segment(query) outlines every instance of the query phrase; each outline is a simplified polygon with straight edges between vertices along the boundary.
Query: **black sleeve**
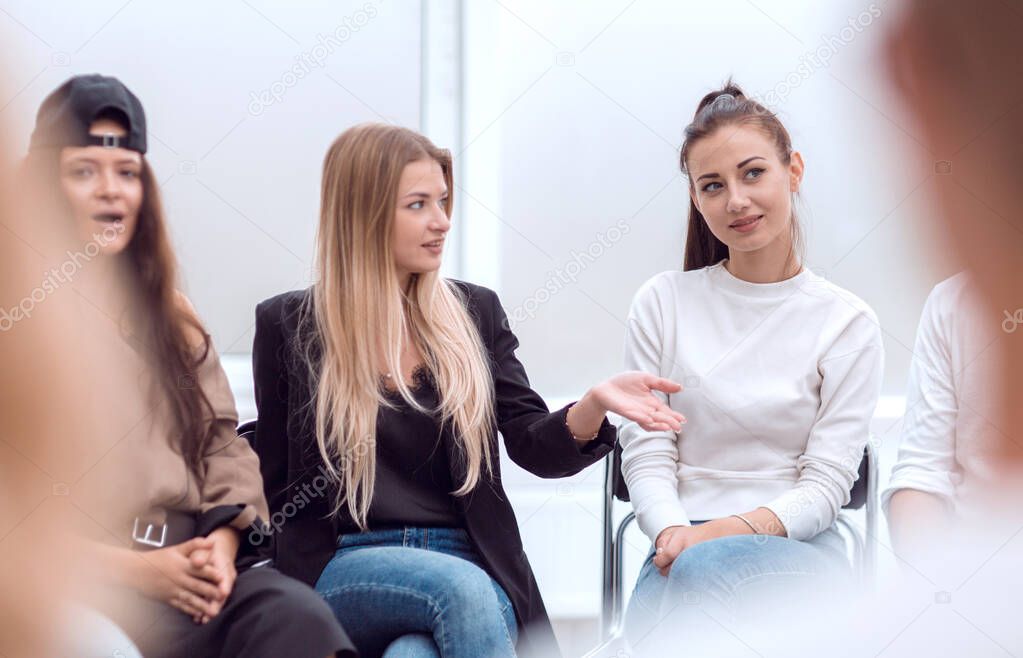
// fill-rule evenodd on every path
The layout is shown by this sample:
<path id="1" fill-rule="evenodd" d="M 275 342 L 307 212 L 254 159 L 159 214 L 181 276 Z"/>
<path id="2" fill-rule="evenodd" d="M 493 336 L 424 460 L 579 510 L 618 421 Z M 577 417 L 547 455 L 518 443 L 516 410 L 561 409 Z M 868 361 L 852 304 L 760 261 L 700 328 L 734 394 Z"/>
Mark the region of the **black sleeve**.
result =
<path id="1" fill-rule="evenodd" d="M 573 438 L 566 424 L 566 413 L 571 404 L 551 414 L 542 398 L 530 386 L 524 367 L 514 354 L 519 345 L 496 293 L 482 288 L 486 296 L 481 302 L 480 314 L 490 312 L 489 340 L 489 348 L 494 361 L 493 368 L 495 382 L 497 422 L 509 456 L 517 464 L 536 475 L 547 478 L 565 477 L 576 473 L 605 456 L 613 447 L 616 437 L 616 428 L 605 418 L 596 438 L 581 448 Z"/>
<path id="2" fill-rule="evenodd" d="M 265 493 L 270 512 L 280 508 L 281 500 L 286 488 L 288 467 L 288 440 L 287 431 L 288 409 L 288 384 L 284 350 L 285 346 L 280 309 L 271 303 L 264 302 L 256 307 L 255 335 L 253 349 L 253 372 L 255 400 L 258 412 L 258 420 L 253 446 L 259 458 Z"/>

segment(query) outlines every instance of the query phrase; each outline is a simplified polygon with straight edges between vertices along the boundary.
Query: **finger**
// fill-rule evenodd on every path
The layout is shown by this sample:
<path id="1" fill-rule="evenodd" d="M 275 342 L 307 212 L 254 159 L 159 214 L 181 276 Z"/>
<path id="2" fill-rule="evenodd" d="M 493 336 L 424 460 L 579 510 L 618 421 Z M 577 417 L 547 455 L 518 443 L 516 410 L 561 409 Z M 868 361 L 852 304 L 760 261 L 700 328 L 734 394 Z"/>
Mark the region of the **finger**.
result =
<path id="1" fill-rule="evenodd" d="M 655 557 L 654 564 L 660 568 L 669 568 L 674 561 L 683 549 L 686 535 L 681 531 L 675 531 L 668 539 L 662 549 L 658 549 L 658 553 Z"/>
<path id="2" fill-rule="evenodd" d="M 653 564 L 659 569 L 665 569 L 670 566 L 673 561 L 673 559 L 666 554 L 663 553 L 654 557 Z"/>
<path id="3" fill-rule="evenodd" d="M 230 594 L 233 587 L 234 578 L 226 577 L 219 583 L 218 587 L 220 590 L 222 596 L 225 600 Z"/>
<path id="4" fill-rule="evenodd" d="M 208 537 L 196 537 L 178 545 L 178 549 L 185 555 L 189 555 L 194 551 L 202 549 L 211 550 L 214 545 L 214 540 Z"/>
<path id="5" fill-rule="evenodd" d="M 644 406 L 640 405 L 636 406 L 630 406 L 629 408 L 620 410 L 621 415 L 637 423 L 647 422 L 650 418 L 651 410 Z"/>
<path id="6" fill-rule="evenodd" d="M 650 377 L 645 383 L 649 388 L 667 393 L 675 393 L 682 390 L 682 385 L 670 379 L 657 377 Z"/>
<path id="7" fill-rule="evenodd" d="M 216 542 L 212 537 L 206 536 L 204 537 L 195 537 L 183 543 L 181 546 L 190 552 L 202 548 L 212 548 Z"/>
<path id="8" fill-rule="evenodd" d="M 630 410 L 626 413 L 621 414 L 636 423 L 645 431 L 672 431 L 672 426 L 655 418 L 651 411 L 642 409 Z"/>
<path id="9" fill-rule="evenodd" d="M 200 618 L 205 615 L 212 616 L 216 614 L 215 602 L 207 599 L 192 592 L 186 591 L 183 596 L 185 601 L 190 607 L 194 609 Z"/>
<path id="10" fill-rule="evenodd" d="M 183 596 L 184 600 L 194 609 L 195 609 L 200 617 L 203 615 L 214 615 L 216 610 L 215 608 L 216 602 L 194 593 L 195 592 L 186 591 Z"/>
<path id="11" fill-rule="evenodd" d="M 216 584 L 221 595 L 221 599 L 224 600 L 229 596 L 238 573 L 234 569 L 234 565 L 232 564 L 222 568 L 217 568 L 219 579 Z"/>
<path id="12" fill-rule="evenodd" d="M 228 575 L 231 573 L 236 573 L 233 561 L 229 561 L 222 553 L 215 553 L 211 559 L 210 564 L 220 575 Z"/>
<path id="13" fill-rule="evenodd" d="M 664 573 L 667 573 L 671 568 L 675 560 L 673 557 L 663 557 L 659 561 L 655 558 L 654 564 L 659 570 L 663 570 Z"/>
<path id="14" fill-rule="evenodd" d="M 681 431 L 682 425 L 679 421 L 672 416 L 668 414 L 660 412 L 655 412 L 652 416 L 655 422 L 669 427 L 676 432 Z"/>
<path id="15" fill-rule="evenodd" d="M 201 548 L 191 552 L 189 556 L 189 560 L 192 566 L 196 568 L 202 567 L 208 563 L 212 554 L 212 549 Z"/>
<path id="16" fill-rule="evenodd" d="M 185 576 L 179 584 L 185 590 L 191 595 L 201 598 L 205 601 L 221 600 L 221 596 L 219 588 L 205 580 L 189 576 Z"/>
<path id="17" fill-rule="evenodd" d="M 685 423 L 685 420 L 680 420 L 669 414 L 659 413 L 654 419 L 667 424 L 676 432 L 681 432 Z"/>
<path id="18" fill-rule="evenodd" d="M 654 432 L 671 432 L 675 431 L 672 426 L 662 422 L 651 421 L 638 423 L 643 430 Z"/>
<path id="19" fill-rule="evenodd" d="M 667 416 L 658 415 L 654 416 L 654 421 L 661 429 L 661 431 L 669 431 L 673 433 L 678 433 L 682 431 L 682 424 Z"/>
<path id="20" fill-rule="evenodd" d="M 178 596 L 176 596 L 168 600 L 168 604 L 181 612 L 191 618 L 194 622 L 198 623 L 201 619 L 203 615 L 202 612 L 196 609 L 187 602 Z"/>
<path id="21" fill-rule="evenodd" d="M 665 568 L 673 562 L 675 555 L 672 551 L 672 543 L 670 538 L 665 544 L 665 545 L 657 549 L 652 563 L 659 568 Z"/>
<path id="22" fill-rule="evenodd" d="M 652 403 L 647 406 L 643 407 L 639 413 L 647 417 L 653 422 L 672 422 L 675 420 L 673 415 L 666 406 Z"/>
<path id="23" fill-rule="evenodd" d="M 188 570 L 189 575 L 208 581 L 216 585 L 220 583 L 224 578 L 224 574 L 223 570 L 219 569 L 213 564 L 205 564 L 199 567 L 191 566 Z"/>
<path id="24" fill-rule="evenodd" d="M 685 423 L 687 419 L 683 414 L 662 403 L 658 403 L 653 411 L 655 412 L 665 414 L 673 418 L 680 423 Z"/>
<path id="25" fill-rule="evenodd" d="M 641 426 L 645 430 L 650 431 L 650 426 L 654 424 L 654 420 L 651 416 L 644 412 L 639 412 L 634 415 L 631 419 Z"/>

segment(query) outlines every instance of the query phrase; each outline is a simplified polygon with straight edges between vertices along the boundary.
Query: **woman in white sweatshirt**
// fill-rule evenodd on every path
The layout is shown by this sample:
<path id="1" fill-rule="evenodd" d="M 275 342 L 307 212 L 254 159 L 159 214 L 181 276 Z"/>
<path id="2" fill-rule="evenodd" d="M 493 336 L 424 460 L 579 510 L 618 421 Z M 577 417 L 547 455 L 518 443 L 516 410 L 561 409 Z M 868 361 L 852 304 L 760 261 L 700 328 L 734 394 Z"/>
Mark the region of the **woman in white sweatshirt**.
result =
<path id="1" fill-rule="evenodd" d="M 772 612 L 783 594 L 801 600 L 807 592 L 822 589 L 826 577 L 848 570 L 841 539 L 832 526 L 855 481 L 880 387 L 884 353 L 876 314 L 861 300 L 803 267 L 800 256 L 800 230 L 791 205 L 803 175 L 803 162 L 778 118 L 729 81 L 723 89 L 703 97 L 681 149 L 681 169 L 688 178 L 691 198 L 684 270 L 664 272 L 650 279 L 636 295 L 629 315 L 625 350 L 627 367 L 685 383 L 684 391 L 668 396 L 669 405 L 689 419 L 681 431 L 646 431 L 631 421 L 622 424 L 623 470 L 639 525 L 655 546 L 641 571 L 629 608 L 626 629 L 634 649 L 641 650 L 675 637 L 691 640 L 713 634 L 730 642 L 738 637 L 733 631 L 766 614 L 764 595 L 770 597 Z"/>

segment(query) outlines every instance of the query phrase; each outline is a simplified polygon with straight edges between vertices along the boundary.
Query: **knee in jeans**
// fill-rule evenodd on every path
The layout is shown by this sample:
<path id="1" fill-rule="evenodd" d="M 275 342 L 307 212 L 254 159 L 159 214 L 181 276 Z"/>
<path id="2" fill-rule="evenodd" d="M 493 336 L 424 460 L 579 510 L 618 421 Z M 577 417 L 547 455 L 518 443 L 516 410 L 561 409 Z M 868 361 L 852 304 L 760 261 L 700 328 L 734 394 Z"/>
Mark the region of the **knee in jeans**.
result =
<path id="1" fill-rule="evenodd" d="M 491 607 L 496 611 L 500 613 L 500 607 L 489 575 L 482 569 L 473 564 L 469 564 L 464 568 L 460 570 L 444 594 L 443 599 L 446 604 L 461 610 L 478 612 Z"/>
<path id="2" fill-rule="evenodd" d="M 685 582 L 695 589 L 705 589 L 716 586 L 725 588 L 728 580 L 753 569 L 750 544 L 742 538 L 725 537 L 700 543 L 682 552 L 671 565 L 671 580 Z M 729 541 L 735 539 L 739 541 Z"/>
<path id="3" fill-rule="evenodd" d="M 402 635 L 392 642 L 384 651 L 382 658 L 438 658 L 439 650 L 431 635 L 419 633 Z"/>

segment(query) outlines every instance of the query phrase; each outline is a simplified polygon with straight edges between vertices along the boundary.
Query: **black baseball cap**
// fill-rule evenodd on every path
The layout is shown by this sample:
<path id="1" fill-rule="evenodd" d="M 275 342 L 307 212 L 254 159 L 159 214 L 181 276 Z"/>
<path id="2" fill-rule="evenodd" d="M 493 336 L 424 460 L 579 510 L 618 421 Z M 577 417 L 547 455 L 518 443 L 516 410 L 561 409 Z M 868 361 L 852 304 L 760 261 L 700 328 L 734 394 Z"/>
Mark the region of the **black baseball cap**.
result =
<path id="1" fill-rule="evenodd" d="M 31 137 L 29 150 L 94 145 L 129 149 L 144 154 L 147 148 L 144 110 L 138 98 L 117 78 L 96 74 L 73 76 L 50 94 L 42 103 L 36 117 L 36 125 Z M 110 116 L 121 122 L 126 130 L 126 135 L 90 135 L 90 125 L 101 116 Z"/>

